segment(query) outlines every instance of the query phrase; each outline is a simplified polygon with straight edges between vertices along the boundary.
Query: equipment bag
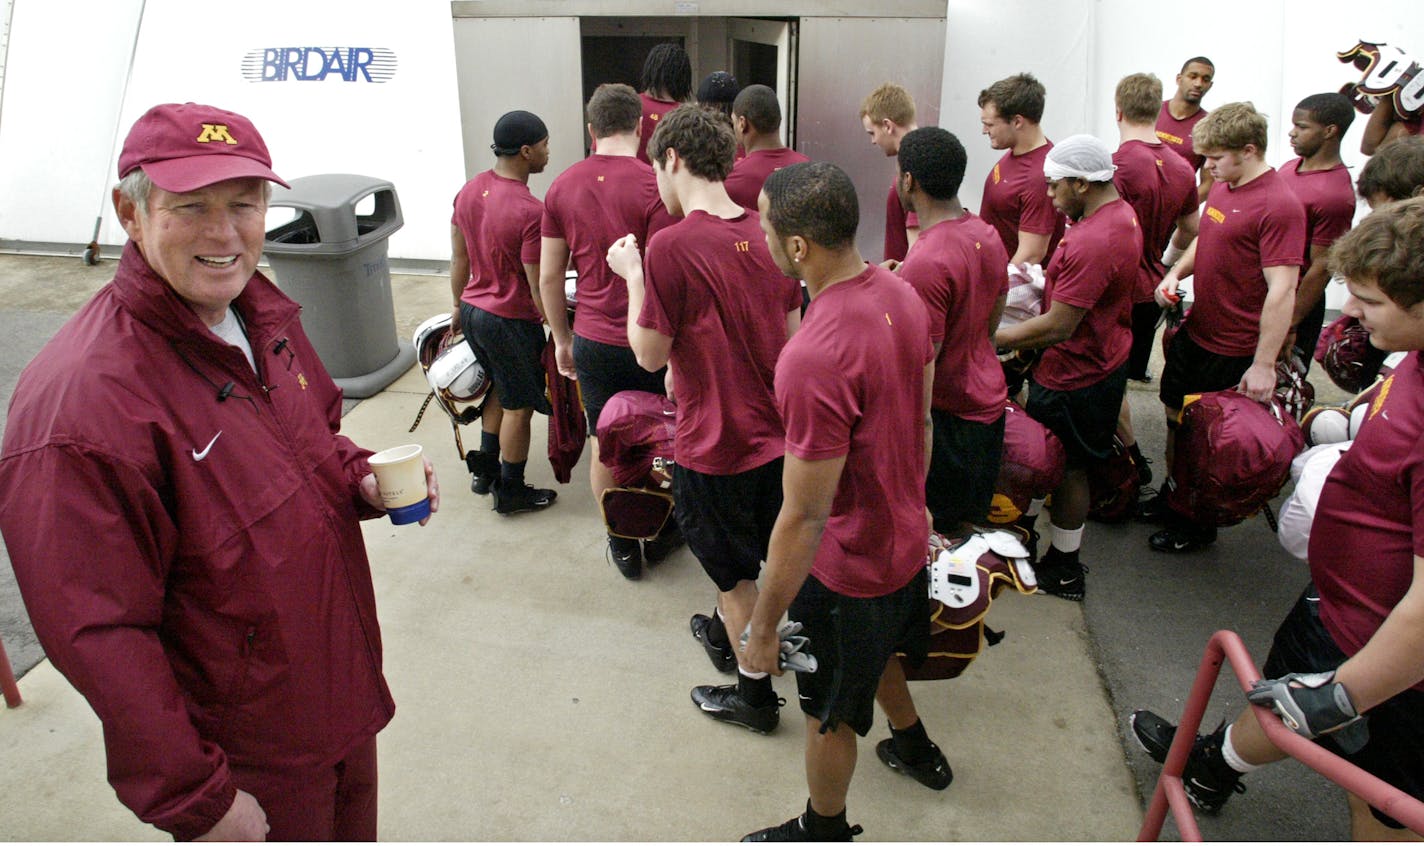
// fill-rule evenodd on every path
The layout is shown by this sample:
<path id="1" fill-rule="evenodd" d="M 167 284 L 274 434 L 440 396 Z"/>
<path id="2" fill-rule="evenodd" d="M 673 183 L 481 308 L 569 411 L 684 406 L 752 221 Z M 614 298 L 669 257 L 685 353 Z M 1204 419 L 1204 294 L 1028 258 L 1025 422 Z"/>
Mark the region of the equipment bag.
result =
<path id="1" fill-rule="evenodd" d="M 1274 399 L 1269 408 L 1233 390 L 1186 396 L 1179 420 L 1172 471 L 1168 481 L 1168 502 L 1172 509 L 1201 525 L 1232 526 L 1262 510 L 1288 479 L 1292 459 L 1304 448 L 1304 439 L 1298 424 Z"/>

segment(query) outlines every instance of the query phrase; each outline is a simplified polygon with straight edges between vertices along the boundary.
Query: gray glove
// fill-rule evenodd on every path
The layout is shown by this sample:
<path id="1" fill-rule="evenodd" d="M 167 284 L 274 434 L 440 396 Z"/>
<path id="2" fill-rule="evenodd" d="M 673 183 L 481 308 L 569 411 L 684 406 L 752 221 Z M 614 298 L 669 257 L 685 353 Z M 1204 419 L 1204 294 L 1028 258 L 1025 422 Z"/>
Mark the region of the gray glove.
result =
<path id="1" fill-rule="evenodd" d="M 1273 709 L 1287 726 L 1301 736 L 1312 739 L 1326 734 L 1337 733 L 1333 739 L 1342 750 L 1348 754 L 1358 751 L 1368 741 L 1368 730 L 1362 716 L 1358 714 L 1344 686 L 1334 681 L 1335 673 L 1331 671 L 1322 673 L 1292 673 L 1277 679 L 1259 679 L 1247 694 L 1250 703 Z"/>
<path id="2" fill-rule="evenodd" d="M 779 667 L 786 671 L 813 673 L 818 669 L 818 663 L 815 656 L 805 651 L 809 644 L 809 637 L 798 635 L 802 628 L 802 623 L 790 621 L 778 628 L 779 646 Z M 740 643 L 744 646 L 749 638 L 750 626 L 741 634 Z"/>

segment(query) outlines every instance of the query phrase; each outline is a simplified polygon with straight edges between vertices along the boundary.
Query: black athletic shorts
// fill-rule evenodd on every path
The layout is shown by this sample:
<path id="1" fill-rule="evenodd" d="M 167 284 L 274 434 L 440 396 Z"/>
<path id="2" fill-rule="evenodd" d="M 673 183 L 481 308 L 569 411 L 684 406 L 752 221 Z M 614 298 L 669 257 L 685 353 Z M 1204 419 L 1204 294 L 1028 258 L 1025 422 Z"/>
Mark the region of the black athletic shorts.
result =
<path id="1" fill-rule="evenodd" d="M 1254 361 L 1254 356 L 1226 356 L 1206 350 L 1191 339 L 1184 327 L 1175 334 L 1167 351 L 1158 396 L 1168 409 L 1181 409 L 1186 395 L 1236 388 L 1244 374 Z"/>
<path id="2" fill-rule="evenodd" d="M 935 531 L 950 532 L 961 522 L 981 524 L 986 521 L 994 493 L 1002 455 L 1005 425 L 1003 414 L 993 424 L 970 421 L 937 409 L 932 409 L 933 435 L 929 474 L 926 481 L 926 503 L 933 517 Z"/>
<path id="3" fill-rule="evenodd" d="M 596 435 L 598 418 L 605 404 L 613 395 L 625 390 L 638 390 L 665 395 L 664 380 L 666 367 L 650 373 L 639 365 L 631 348 L 605 344 L 583 338 L 574 334 L 572 351 L 581 397 L 587 416 L 589 435 Z"/>
<path id="4" fill-rule="evenodd" d="M 1031 379 L 1029 385 L 1029 397 L 1025 409 L 1029 415 L 1054 433 L 1063 444 L 1068 461 L 1081 465 L 1091 460 L 1105 461 L 1113 455 L 1113 440 L 1126 388 L 1127 372 L 1125 363 L 1096 384 L 1069 391 L 1057 391 L 1046 388 Z"/>
<path id="5" fill-rule="evenodd" d="M 461 302 L 461 329 L 481 365 L 489 375 L 502 408 L 514 410 L 530 408 L 547 415 L 552 411 L 546 395 L 546 378 L 541 356 L 547 340 L 541 323 L 507 318 Z"/>
<path id="6" fill-rule="evenodd" d="M 897 652 L 903 652 L 912 667 L 923 663 L 927 654 L 930 634 L 930 617 L 927 578 L 922 568 L 907 585 L 888 595 L 872 598 L 854 598 L 835 593 L 810 574 L 787 612 L 789 619 L 803 624 L 802 634 L 810 639 L 806 650 L 817 658 L 819 668 L 813 673 L 796 673 L 802 712 L 821 721 L 821 732 L 834 730 L 842 721 L 863 738 L 872 728 L 876 690 L 888 660 Z"/>
<path id="7" fill-rule="evenodd" d="M 779 457 L 769 463 L 742 473 L 724 476 L 704 474 L 675 464 L 673 470 L 674 516 L 689 548 L 721 592 L 729 592 L 741 581 L 756 581 L 767 554 L 770 536 L 782 504 L 782 475 L 784 459 Z"/>
<path id="8" fill-rule="evenodd" d="M 1354 754 L 1344 754 L 1328 735 L 1317 739 L 1317 743 L 1413 797 L 1424 800 L 1424 693 L 1411 687 L 1366 712 L 1369 734 L 1367 745 Z M 1263 669 L 1264 678 L 1276 678 L 1291 673 L 1325 672 L 1335 669 L 1348 658 L 1333 640 L 1320 621 L 1318 593 L 1312 583 L 1306 590 L 1275 633 L 1273 644 Z M 1371 808 L 1373 815 L 1388 827 L 1401 829 L 1405 826 L 1377 809 Z"/>
<path id="9" fill-rule="evenodd" d="M 1148 371 L 1152 349 L 1156 339 L 1157 326 L 1163 310 L 1153 299 L 1148 301 L 1134 304 L 1131 311 L 1132 345 L 1128 361 L 1129 378 L 1142 378 L 1150 375 Z"/>

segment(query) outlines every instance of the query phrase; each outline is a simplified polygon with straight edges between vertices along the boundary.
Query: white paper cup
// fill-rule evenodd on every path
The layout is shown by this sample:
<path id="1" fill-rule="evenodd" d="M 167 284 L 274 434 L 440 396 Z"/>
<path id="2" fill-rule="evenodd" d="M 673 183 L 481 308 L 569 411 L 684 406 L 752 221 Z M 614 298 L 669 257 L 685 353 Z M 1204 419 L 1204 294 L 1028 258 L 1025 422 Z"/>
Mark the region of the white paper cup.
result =
<path id="1" fill-rule="evenodd" d="M 422 447 L 416 443 L 383 450 L 369 457 L 369 465 L 375 475 L 382 501 L 392 522 L 399 525 L 417 522 L 430 514 Z"/>

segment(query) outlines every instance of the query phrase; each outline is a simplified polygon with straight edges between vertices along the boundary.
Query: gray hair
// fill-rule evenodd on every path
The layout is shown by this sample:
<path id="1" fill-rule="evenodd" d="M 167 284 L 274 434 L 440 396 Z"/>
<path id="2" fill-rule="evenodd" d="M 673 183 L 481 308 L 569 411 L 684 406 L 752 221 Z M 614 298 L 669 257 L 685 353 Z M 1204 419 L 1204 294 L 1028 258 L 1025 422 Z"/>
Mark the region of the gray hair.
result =
<path id="1" fill-rule="evenodd" d="M 119 181 L 118 190 L 123 197 L 135 203 L 141 214 L 147 214 L 148 202 L 153 183 L 141 167 L 131 171 Z"/>

